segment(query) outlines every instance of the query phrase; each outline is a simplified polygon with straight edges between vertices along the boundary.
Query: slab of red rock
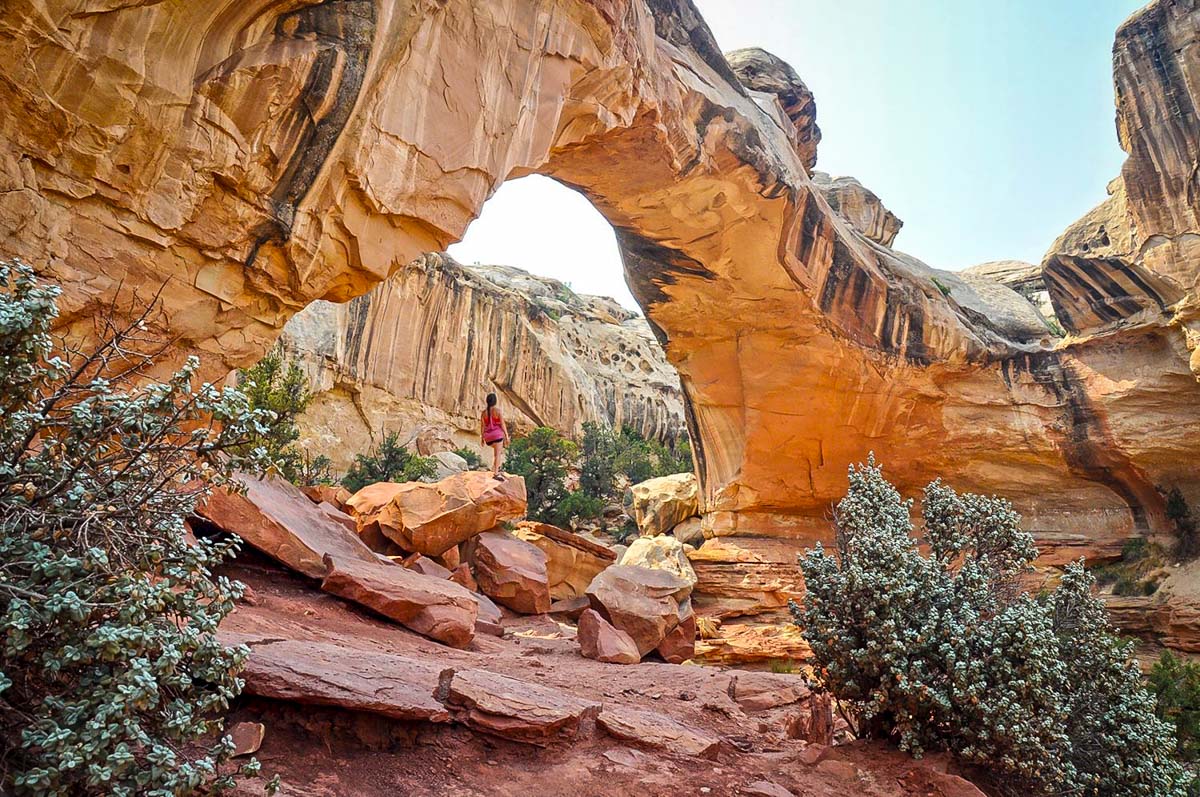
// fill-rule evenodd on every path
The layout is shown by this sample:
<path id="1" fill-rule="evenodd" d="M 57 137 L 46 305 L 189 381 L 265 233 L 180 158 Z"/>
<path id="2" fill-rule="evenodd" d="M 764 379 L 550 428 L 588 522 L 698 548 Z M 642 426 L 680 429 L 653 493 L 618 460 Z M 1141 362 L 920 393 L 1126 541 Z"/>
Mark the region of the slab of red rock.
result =
<path id="1" fill-rule="evenodd" d="M 653 748 L 691 756 L 708 757 L 716 754 L 720 742 L 718 738 L 683 724 L 667 716 L 653 712 L 624 708 L 604 707 L 597 719 L 597 725 L 616 738 Z"/>
<path id="2" fill-rule="evenodd" d="M 578 621 L 578 619 L 590 606 L 590 602 L 586 596 L 581 596 L 571 599 L 557 600 L 552 603 L 549 610 L 549 614 L 558 614 L 563 615 L 572 620 Z"/>
<path id="3" fill-rule="evenodd" d="M 316 505 L 327 517 L 338 523 L 357 536 L 358 533 L 356 521 L 350 516 L 336 506 L 328 502 L 321 502 Z"/>
<path id="4" fill-rule="evenodd" d="M 592 606 L 606 621 L 632 637 L 642 657 L 656 649 L 673 629 L 691 612 L 689 596 L 691 584 L 667 571 L 633 566 L 614 565 L 604 570 L 592 581 L 586 592 Z"/>
<path id="5" fill-rule="evenodd" d="M 295 486 L 278 477 L 257 478 L 238 473 L 234 478 L 247 489 L 245 496 L 225 490 L 215 490 L 197 510 L 198 515 L 224 530 L 241 538 L 254 547 L 292 569 L 312 578 L 323 578 L 325 573 L 324 555 L 329 554 L 344 562 L 377 562 L 376 554 L 353 534 L 310 500 Z"/>
<path id="6" fill-rule="evenodd" d="M 536 546 L 502 531 L 491 531 L 480 534 L 471 541 L 469 556 L 476 582 L 483 593 L 503 605 L 521 614 L 540 614 L 548 612 L 551 604 L 545 554 Z"/>
<path id="7" fill-rule="evenodd" d="M 377 484 L 362 489 L 348 501 L 362 530 L 374 526 L 386 537 L 407 551 L 439 556 L 460 543 L 505 521 L 522 517 L 526 510 L 526 492 L 523 478 L 511 475 L 502 480 L 495 479 L 490 473 L 469 471 L 449 476 L 435 483 Z"/>
<path id="8" fill-rule="evenodd" d="M 690 604 L 686 604 L 685 615 L 675 627 L 667 633 L 663 640 L 656 649 L 659 654 L 667 663 L 680 664 L 694 657 L 695 653 L 696 631 L 696 623 L 695 614 L 690 609 Z"/>
<path id="9" fill-rule="evenodd" d="M 984 793 L 969 781 L 955 775 L 938 771 L 925 767 L 917 767 L 898 780 L 900 784 L 914 794 L 924 797 L 985 797 Z"/>
<path id="10" fill-rule="evenodd" d="M 637 664 L 641 659 L 636 643 L 628 634 L 615 628 L 592 609 L 587 609 L 579 616 L 577 636 L 581 653 L 584 657 L 607 663 L 626 664 Z"/>
<path id="11" fill-rule="evenodd" d="M 552 600 L 564 600 L 582 596 L 593 578 L 616 560 L 616 553 L 611 549 L 573 533 L 549 524 L 532 521 L 521 521 L 513 530 L 513 535 L 538 547 L 546 555 L 548 581 Z"/>
<path id="12" fill-rule="evenodd" d="M 455 719 L 477 730 L 515 741 L 544 746 L 559 740 L 572 739 L 579 731 L 582 723 L 597 716 L 601 707 L 599 703 L 578 698 L 565 692 L 490 672 L 472 669 L 464 670 L 447 669 L 441 673 L 437 696 L 453 713 Z"/>
<path id="13" fill-rule="evenodd" d="M 474 592 L 478 592 L 479 588 L 469 565 L 465 562 L 458 565 L 449 575 L 449 579 L 457 583 Z"/>
<path id="14" fill-rule="evenodd" d="M 773 782 L 760 780 L 748 784 L 740 789 L 740 793 L 746 797 L 794 797 L 793 792 Z"/>
<path id="15" fill-rule="evenodd" d="M 364 606 L 425 636 L 454 647 L 466 647 L 473 638 L 480 605 L 475 597 L 462 586 L 443 578 L 427 575 L 393 564 L 377 561 L 369 563 L 326 556 L 327 574 L 322 584 L 323 590 Z"/>
<path id="16" fill-rule="evenodd" d="M 441 579 L 450 579 L 451 575 L 451 571 L 430 558 L 423 555 L 417 554 L 410 560 L 403 563 L 406 568 L 424 575 Z"/>
<path id="17" fill-rule="evenodd" d="M 729 689 L 730 697 L 736 701 L 745 712 L 752 713 L 761 712 L 807 700 L 811 693 L 800 676 L 765 672 L 739 671 L 731 678 Z"/>
<path id="18" fill-rule="evenodd" d="M 227 734 L 232 739 L 234 746 L 232 757 L 251 755 L 259 750 L 265 735 L 265 727 L 262 723 L 254 722 L 240 722 L 228 729 Z"/>
<path id="19" fill-rule="evenodd" d="M 325 501 L 341 511 L 351 496 L 350 491 L 341 485 L 312 485 L 299 488 L 312 502 L 319 504 Z"/>
<path id="20" fill-rule="evenodd" d="M 261 642 L 249 642 L 251 650 L 243 676 L 248 694 L 311 705 L 333 706 L 372 713 L 403 720 L 449 721 L 451 715 L 434 696 L 438 683 L 439 668 L 425 662 L 393 654 L 361 649 L 351 650 L 332 644 L 309 640 L 265 640 Z M 222 643 L 233 644 L 245 641 L 235 636 L 222 635 Z"/>

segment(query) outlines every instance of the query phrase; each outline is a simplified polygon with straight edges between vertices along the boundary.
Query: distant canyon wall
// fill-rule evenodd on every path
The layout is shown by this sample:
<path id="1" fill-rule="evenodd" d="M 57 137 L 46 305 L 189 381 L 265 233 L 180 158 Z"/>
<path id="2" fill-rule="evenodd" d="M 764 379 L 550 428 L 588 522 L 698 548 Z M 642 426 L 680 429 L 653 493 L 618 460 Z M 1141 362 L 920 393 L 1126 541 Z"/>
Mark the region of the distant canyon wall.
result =
<path id="1" fill-rule="evenodd" d="M 615 427 L 627 425 L 649 437 L 671 442 L 685 435 L 683 401 L 677 376 L 643 318 L 610 299 L 577 295 L 562 283 L 503 266 L 462 265 L 446 255 L 432 254 L 419 258 L 367 294 L 342 305 L 318 301 L 290 319 L 280 342 L 291 358 L 303 364 L 318 395 L 301 420 L 303 446 L 330 456 L 339 471 L 389 431 L 405 439 L 430 426 L 479 452 L 479 419 L 487 392 L 496 393 L 514 435 L 544 425 L 576 437 L 587 420 Z"/>
<path id="2" fill-rule="evenodd" d="M 690 0 L 341 0 L 283 5 L 265 0 L 142 4 L 51 0 L 5 8 L 0 32 L 0 251 L 27 259 L 67 286 L 63 327 L 86 338 L 94 316 L 163 287 L 160 327 L 216 375 L 261 355 L 290 318 L 315 299 L 346 302 L 459 237 L 502 181 L 537 171 L 581 190 L 615 227 L 630 287 L 681 380 L 708 533 L 740 539 L 736 557 L 794 568 L 795 547 L 828 532 L 827 506 L 845 491 L 846 465 L 873 451 L 905 491 L 947 474 L 959 487 L 1010 496 L 1039 533 L 1112 543 L 1131 533 L 1167 531 L 1160 487 L 1177 486 L 1199 503 L 1200 386 L 1196 380 L 1196 154 L 1197 12 L 1194 0 L 1158 0 L 1121 28 L 1114 57 L 1121 141 L 1131 154 L 1122 175 L 1138 249 L 1135 258 L 1064 254 L 1043 273 L 1058 330 L 1023 294 L 987 276 L 940 273 L 886 245 L 896 226 L 863 194 L 861 206 L 825 193 L 813 177 L 819 139 L 812 94 L 789 66 L 762 50 L 725 57 Z M 348 352 L 355 374 L 385 373 L 393 344 L 375 341 Z M 423 339 L 397 358 L 417 366 L 439 343 Z M 568 412 L 552 389 L 542 413 Z"/>

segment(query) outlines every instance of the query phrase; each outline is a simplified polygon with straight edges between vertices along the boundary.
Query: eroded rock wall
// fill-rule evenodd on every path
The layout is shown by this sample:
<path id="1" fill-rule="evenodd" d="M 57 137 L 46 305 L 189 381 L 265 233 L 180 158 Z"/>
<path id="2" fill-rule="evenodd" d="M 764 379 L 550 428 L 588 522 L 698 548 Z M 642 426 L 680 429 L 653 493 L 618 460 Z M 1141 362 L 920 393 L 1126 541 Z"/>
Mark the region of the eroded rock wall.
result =
<path id="1" fill-rule="evenodd" d="M 406 436 L 429 424 L 453 432 L 457 442 L 480 450 L 478 420 L 486 393 L 497 392 L 514 435 L 544 425 L 577 436 L 587 420 L 610 426 L 629 425 L 649 437 L 674 441 L 686 432 L 679 380 L 645 321 L 610 299 L 577 295 L 562 283 L 503 266 L 464 266 L 446 255 L 432 254 L 420 258 L 365 295 L 343 305 L 317 301 L 289 321 L 280 340 L 285 350 L 303 364 L 318 392 L 312 408 L 300 419 L 305 445 L 330 456 L 339 470 L 389 430 Z"/>

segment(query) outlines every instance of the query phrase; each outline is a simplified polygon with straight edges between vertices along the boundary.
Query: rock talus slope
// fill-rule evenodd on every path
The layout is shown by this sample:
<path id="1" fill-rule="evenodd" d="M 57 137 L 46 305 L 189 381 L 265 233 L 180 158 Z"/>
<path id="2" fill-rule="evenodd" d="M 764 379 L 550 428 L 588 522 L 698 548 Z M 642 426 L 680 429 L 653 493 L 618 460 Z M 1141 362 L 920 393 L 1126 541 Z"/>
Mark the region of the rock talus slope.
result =
<path id="1" fill-rule="evenodd" d="M 1166 528 L 1158 485 L 1178 486 L 1194 504 L 1200 497 L 1193 442 L 1200 433 L 1200 390 L 1188 361 L 1195 346 L 1196 259 L 1187 255 L 1194 233 L 1195 67 L 1199 12 L 1191 0 L 1157 1 L 1121 28 L 1115 54 L 1121 141 L 1131 153 L 1122 175 L 1144 262 L 1133 270 L 1087 258 L 1072 260 L 1051 296 L 1055 306 L 1085 306 L 1107 325 L 1062 343 L 1041 326 L 1023 298 L 1000 284 L 978 291 L 964 279 L 941 290 L 931 269 L 867 236 L 835 211 L 810 178 L 816 137 L 811 108 L 791 74 L 769 59 L 727 60 L 689 0 L 444 0 L 331 0 L 296 7 L 266 2 L 128 5 L 52 0 L 6 9 L 0 27 L 0 181 L 0 248 L 36 263 L 67 286 L 63 325 L 83 336 L 101 307 L 165 285 L 160 325 L 179 340 L 178 353 L 201 352 L 213 373 L 261 354 L 289 317 L 313 299 L 348 300 L 460 236 L 488 196 L 505 179 L 539 171 L 583 191 L 616 228 L 629 284 L 682 383 L 707 535 L 738 535 L 742 559 L 772 566 L 779 539 L 794 547 L 828 532 L 821 514 L 845 489 L 845 466 L 873 450 L 902 488 L 912 491 L 938 475 L 954 474 L 957 487 L 1009 495 L 1042 536 L 1083 528 L 1101 541 Z M 1141 299 L 1108 303 L 1133 285 Z"/>

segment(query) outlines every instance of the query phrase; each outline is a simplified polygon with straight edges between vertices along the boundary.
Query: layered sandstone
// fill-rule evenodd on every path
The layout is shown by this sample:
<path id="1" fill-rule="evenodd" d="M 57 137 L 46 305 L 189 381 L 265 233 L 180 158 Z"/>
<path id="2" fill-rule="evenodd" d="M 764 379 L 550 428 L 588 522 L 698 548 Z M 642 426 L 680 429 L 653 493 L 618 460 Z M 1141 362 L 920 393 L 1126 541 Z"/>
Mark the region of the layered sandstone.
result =
<path id="1" fill-rule="evenodd" d="M 1200 13 L 1189 0 L 1158 0 L 1123 26 L 1114 51 L 1121 142 L 1131 154 L 1122 174 L 1140 259 L 1066 256 L 1049 295 L 1072 335 L 1060 341 L 1021 295 L 1001 284 L 950 277 L 874 240 L 837 213 L 811 179 L 807 103 L 792 77 L 770 60 L 767 80 L 730 66 L 690 1 L 338 0 L 298 7 L 264 2 L 123 5 L 81 14 L 78 2 L 51 1 L 6 10 L 0 27 L 0 227 L 3 252 L 25 257 L 67 285 L 64 324 L 85 336 L 102 305 L 166 284 L 160 325 L 178 340 L 177 353 L 201 352 L 213 373 L 261 354 L 290 316 L 314 299 L 346 301 L 458 237 L 502 180 L 538 171 L 580 189 L 616 227 L 628 282 L 680 379 L 695 459 L 705 534 L 741 537 L 747 550 L 799 545 L 829 533 L 822 513 L 845 489 L 846 465 L 873 451 L 902 489 L 912 492 L 938 475 L 951 475 L 956 488 L 1009 495 L 1041 538 L 1081 528 L 1100 541 L 1166 529 L 1159 486 L 1177 486 L 1193 504 L 1200 500 L 1194 442 L 1200 433 L 1196 308 L 1196 77 Z M 431 316 L 409 328 L 399 313 L 397 327 L 425 353 L 452 327 Z M 368 345 L 379 365 L 395 359 L 387 346 Z M 417 379 L 431 378 L 445 363 L 430 358 Z"/>
<path id="2" fill-rule="evenodd" d="M 610 299 L 575 294 L 563 283 L 502 266 L 466 266 L 443 254 L 421 257 L 364 296 L 342 305 L 317 301 L 289 321 L 280 340 L 286 352 L 303 365 L 317 393 L 313 404 L 300 420 L 304 445 L 332 457 L 335 468 L 343 468 L 387 431 L 400 431 L 404 437 L 430 425 L 452 433 L 455 444 L 479 449 L 479 415 L 485 394 L 498 393 L 513 435 L 544 425 L 577 436 L 586 422 L 632 427 L 651 439 L 674 440 L 684 433 L 683 401 L 677 376 L 644 319 Z"/>

